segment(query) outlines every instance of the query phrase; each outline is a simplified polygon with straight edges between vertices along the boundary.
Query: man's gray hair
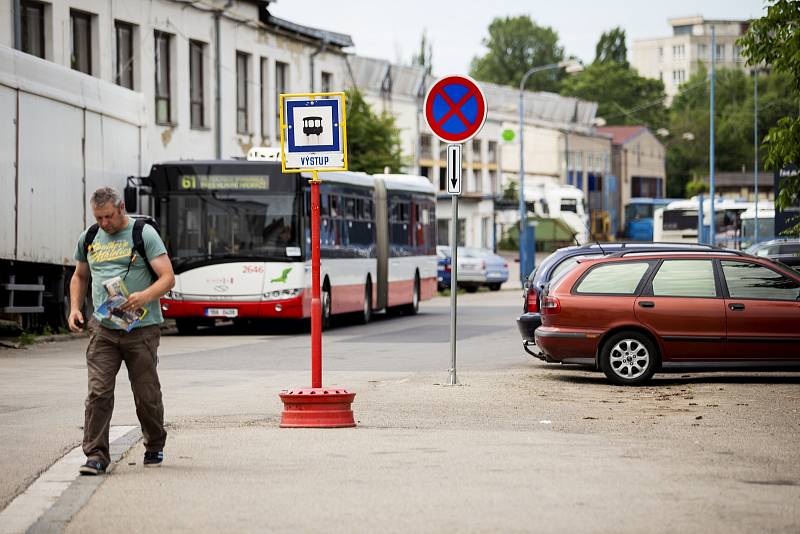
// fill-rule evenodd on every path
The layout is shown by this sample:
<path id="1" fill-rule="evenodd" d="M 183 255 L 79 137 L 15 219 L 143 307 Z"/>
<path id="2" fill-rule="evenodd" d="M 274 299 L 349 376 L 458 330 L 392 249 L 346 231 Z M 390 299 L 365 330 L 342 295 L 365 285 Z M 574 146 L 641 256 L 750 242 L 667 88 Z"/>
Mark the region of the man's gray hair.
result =
<path id="1" fill-rule="evenodd" d="M 123 201 L 118 191 L 110 187 L 103 187 L 96 190 L 92 195 L 90 201 L 93 207 L 100 207 L 110 202 L 116 208 L 120 207 Z"/>

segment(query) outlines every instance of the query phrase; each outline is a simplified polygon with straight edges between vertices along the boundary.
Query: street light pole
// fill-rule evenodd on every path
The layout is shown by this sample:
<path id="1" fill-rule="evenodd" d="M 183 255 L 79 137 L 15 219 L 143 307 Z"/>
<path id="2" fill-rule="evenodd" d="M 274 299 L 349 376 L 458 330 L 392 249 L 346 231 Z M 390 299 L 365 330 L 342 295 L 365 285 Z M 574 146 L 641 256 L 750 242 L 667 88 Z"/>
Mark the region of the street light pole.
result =
<path id="1" fill-rule="evenodd" d="M 715 136 L 714 125 L 715 103 L 715 74 L 716 52 L 716 39 L 715 26 L 711 25 L 711 30 L 711 64 L 710 87 L 710 120 L 709 147 L 710 197 L 710 221 L 709 244 L 715 246 L 715 209 L 714 205 L 715 197 Z"/>
<path id="2" fill-rule="evenodd" d="M 519 87 L 519 143 L 520 147 L 519 174 L 519 213 L 520 221 L 519 225 L 520 231 L 519 242 L 520 280 L 523 287 L 529 273 L 525 272 L 528 264 L 528 258 L 527 249 L 529 245 L 526 242 L 527 216 L 524 181 L 525 176 L 524 161 L 524 97 L 525 85 L 529 77 L 537 72 L 565 68 L 569 73 L 578 72 L 583 69 L 582 65 L 571 60 L 535 67 L 528 70 L 521 79 Z"/>
<path id="3" fill-rule="evenodd" d="M 754 243 L 759 242 L 759 215 L 758 211 L 759 193 L 759 183 L 758 185 L 759 171 L 758 142 L 758 71 L 756 66 L 753 73 L 754 75 L 754 177 L 755 199 L 755 214 L 754 237 Z"/>

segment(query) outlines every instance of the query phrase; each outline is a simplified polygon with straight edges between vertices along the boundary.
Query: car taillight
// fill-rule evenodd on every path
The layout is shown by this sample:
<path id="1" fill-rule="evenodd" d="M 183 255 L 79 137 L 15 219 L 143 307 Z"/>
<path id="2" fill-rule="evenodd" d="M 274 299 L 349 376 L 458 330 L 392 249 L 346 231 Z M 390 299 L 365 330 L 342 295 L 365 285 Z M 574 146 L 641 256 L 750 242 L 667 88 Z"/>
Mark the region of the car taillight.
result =
<path id="1" fill-rule="evenodd" d="M 539 311 L 538 306 L 538 296 L 535 288 L 532 287 L 527 290 L 527 313 L 535 313 Z"/>
<path id="2" fill-rule="evenodd" d="M 561 309 L 560 301 L 555 297 L 548 296 L 545 297 L 542 305 L 543 313 L 548 314 L 555 314 L 560 313 Z"/>

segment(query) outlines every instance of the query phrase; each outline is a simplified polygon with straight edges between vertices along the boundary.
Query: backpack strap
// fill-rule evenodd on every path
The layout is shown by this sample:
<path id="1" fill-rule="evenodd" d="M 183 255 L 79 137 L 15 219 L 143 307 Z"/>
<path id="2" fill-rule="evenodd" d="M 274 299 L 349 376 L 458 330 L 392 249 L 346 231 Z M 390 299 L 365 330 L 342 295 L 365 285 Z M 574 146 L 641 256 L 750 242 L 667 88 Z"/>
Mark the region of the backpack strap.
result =
<path id="1" fill-rule="evenodd" d="M 83 247 L 84 255 L 87 259 L 88 263 L 88 253 L 91 246 L 99 230 L 99 225 L 95 223 L 88 228 L 85 235 Z"/>
<path id="2" fill-rule="evenodd" d="M 135 219 L 132 234 L 134 249 L 139 256 L 144 260 L 145 264 L 154 280 L 158 279 L 158 276 L 151 266 L 147 257 L 143 236 L 143 230 L 147 222 L 141 219 Z"/>

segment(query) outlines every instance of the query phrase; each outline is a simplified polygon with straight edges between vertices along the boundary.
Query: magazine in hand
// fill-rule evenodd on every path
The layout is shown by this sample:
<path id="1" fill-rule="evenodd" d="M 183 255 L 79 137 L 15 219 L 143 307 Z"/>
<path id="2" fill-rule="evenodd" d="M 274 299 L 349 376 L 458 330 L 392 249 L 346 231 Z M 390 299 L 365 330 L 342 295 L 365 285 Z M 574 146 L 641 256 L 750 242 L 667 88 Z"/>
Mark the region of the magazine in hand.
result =
<path id="1" fill-rule="evenodd" d="M 108 295 L 107 299 L 99 306 L 97 310 L 104 318 L 109 320 L 129 332 L 148 314 L 146 308 L 139 308 L 135 310 L 122 311 L 121 307 L 126 303 L 129 292 L 122 278 L 118 276 L 105 281 L 104 285 Z"/>

